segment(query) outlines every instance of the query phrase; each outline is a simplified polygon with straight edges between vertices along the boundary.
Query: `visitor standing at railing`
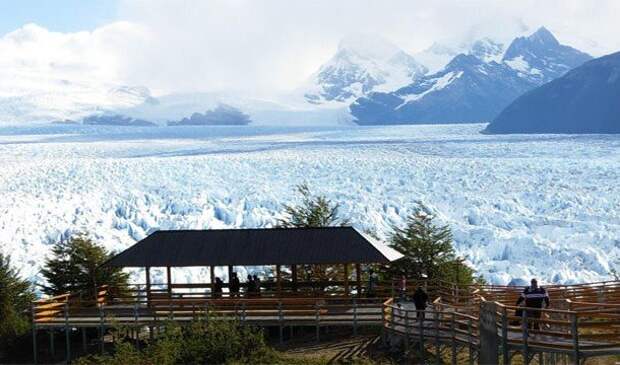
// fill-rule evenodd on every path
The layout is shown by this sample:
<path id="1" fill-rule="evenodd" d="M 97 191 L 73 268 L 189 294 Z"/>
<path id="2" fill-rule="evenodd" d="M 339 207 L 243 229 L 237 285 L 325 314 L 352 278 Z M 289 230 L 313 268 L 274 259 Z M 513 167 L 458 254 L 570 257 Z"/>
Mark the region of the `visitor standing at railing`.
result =
<path id="1" fill-rule="evenodd" d="M 425 316 L 425 310 L 427 306 L 428 299 L 428 295 L 422 287 L 418 286 L 414 293 L 413 298 L 414 303 L 417 313 L 416 317 L 420 320 L 424 320 Z"/>
<path id="2" fill-rule="evenodd" d="M 214 298 L 220 298 L 222 294 L 223 282 L 219 277 L 216 277 L 213 286 L 212 294 Z"/>
<path id="3" fill-rule="evenodd" d="M 370 269 L 369 272 L 368 280 L 367 293 L 367 297 L 375 297 L 376 295 L 376 288 L 378 280 L 378 275 L 373 271 L 375 270 Z"/>
<path id="4" fill-rule="evenodd" d="M 255 293 L 257 296 L 261 296 L 261 282 L 257 275 L 253 275 L 253 279 L 254 285 Z"/>
<path id="5" fill-rule="evenodd" d="M 535 278 L 531 280 L 531 285 L 525 288 L 517 301 L 516 305 L 518 306 L 525 301 L 525 308 L 534 308 L 537 310 L 527 310 L 526 313 L 528 318 L 532 318 L 533 320 L 530 324 L 530 328 L 540 330 L 540 320 L 542 313 L 543 303 L 546 309 L 550 304 L 550 300 L 547 291 L 543 287 L 539 287 L 536 279 Z"/>
<path id="6" fill-rule="evenodd" d="M 229 281 L 229 286 L 230 296 L 233 297 L 237 297 L 239 296 L 240 286 L 240 281 L 236 272 L 233 272 L 231 277 Z"/>
<path id="7" fill-rule="evenodd" d="M 399 282 L 399 288 L 398 286 L 399 292 L 399 300 L 402 301 L 406 301 L 407 297 L 406 298 L 407 290 L 407 280 L 405 274 L 402 274 L 400 279 Z"/>
<path id="8" fill-rule="evenodd" d="M 248 274 L 247 276 L 247 280 L 246 285 L 247 285 L 246 290 L 246 296 L 248 297 L 253 296 L 256 291 L 256 284 L 252 276 L 253 275 Z"/>

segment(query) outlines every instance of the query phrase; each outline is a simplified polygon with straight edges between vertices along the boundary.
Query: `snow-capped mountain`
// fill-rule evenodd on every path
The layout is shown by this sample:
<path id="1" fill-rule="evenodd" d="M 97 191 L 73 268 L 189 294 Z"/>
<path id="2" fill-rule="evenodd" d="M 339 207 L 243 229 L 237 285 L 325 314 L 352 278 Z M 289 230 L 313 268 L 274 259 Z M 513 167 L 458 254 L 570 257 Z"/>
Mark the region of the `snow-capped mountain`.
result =
<path id="1" fill-rule="evenodd" d="M 446 67 L 453 58 L 460 54 L 468 54 L 473 55 L 486 62 L 496 61 L 500 62 L 502 58 L 505 48 L 503 44 L 487 37 L 472 42 L 464 42 L 457 45 L 450 45 L 443 43 L 435 42 L 428 48 L 418 53 L 414 54 L 415 59 L 423 65 L 433 74 L 440 71 Z"/>
<path id="2" fill-rule="evenodd" d="M 434 42 L 431 46 L 421 52 L 415 53 L 413 57 L 428 69 L 430 73 L 435 73 L 441 70 L 456 56 L 461 53 L 465 53 L 468 51 L 461 46 L 455 47 L 439 42 Z"/>
<path id="3" fill-rule="evenodd" d="M 505 51 L 504 45 L 493 40 L 489 38 L 484 38 L 474 42 L 471 46 L 469 50 L 469 54 L 474 56 L 483 61 L 488 63 L 493 61 L 497 62 L 501 62 L 502 57 Z"/>
<path id="4" fill-rule="evenodd" d="M 413 57 L 385 39 L 375 35 L 354 35 L 345 38 L 340 42 L 336 53 L 331 59 L 321 66 L 317 72 L 312 75 L 307 83 L 301 89 L 307 102 L 314 104 L 322 104 L 328 102 L 342 102 L 347 103 L 372 91 L 392 90 L 410 83 L 427 72 L 426 68 L 417 62 Z"/>
<path id="5" fill-rule="evenodd" d="M 550 81 L 563 75 L 570 70 L 593 58 L 587 54 L 568 46 L 561 45 L 549 30 L 542 26 L 534 33 L 528 37 L 519 37 L 514 40 L 504 54 L 503 61 L 505 63 L 518 72 L 520 76 L 532 79 L 532 82 L 539 85 Z"/>
<path id="6" fill-rule="evenodd" d="M 157 103 L 156 99 L 152 97 L 149 90 L 144 87 L 135 87 L 91 80 L 71 80 L 55 77 L 48 74 L 25 72 L 2 73 L 3 86 L 0 90 L 0 123 L 16 123 L 61 120 L 69 119 L 76 120 L 90 115 L 134 106 L 146 103 Z"/>
<path id="7" fill-rule="evenodd" d="M 482 122 L 490 120 L 519 95 L 561 75 L 592 57 L 572 48 L 560 44 L 547 29 L 541 28 L 529 37 L 521 37 L 514 40 L 500 59 L 503 47 L 495 42 L 484 40 L 475 43 L 469 53 L 456 56 L 444 69 L 434 74 L 425 76 L 404 87 L 390 93 L 374 92 L 365 97 L 357 99 L 350 107 L 351 113 L 359 124 L 455 123 L 464 122 Z"/>

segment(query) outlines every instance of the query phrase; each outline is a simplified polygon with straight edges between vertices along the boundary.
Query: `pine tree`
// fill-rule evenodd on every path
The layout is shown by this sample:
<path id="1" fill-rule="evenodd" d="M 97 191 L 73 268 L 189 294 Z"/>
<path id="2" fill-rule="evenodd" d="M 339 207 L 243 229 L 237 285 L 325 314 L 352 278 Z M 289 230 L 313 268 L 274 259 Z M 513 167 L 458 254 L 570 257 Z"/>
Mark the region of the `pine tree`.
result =
<path id="1" fill-rule="evenodd" d="M 418 203 L 414 211 L 408 218 L 404 228 L 395 226 L 390 241 L 390 246 L 403 254 L 403 258 L 391 264 L 390 271 L 397 275 L 403 273 L 408 277 L 419 280 L 425 277 L 431 280 L 442 280 L 454 282 L 458 281 L 461 284 L 471 284 L 474 280 L 474 271 L 462 262 L 464 261 L 457 257 L 454 251 L 452 233 L 448 225 L 441 226 L 435 225 L 434 218 L 422 203 Z"/>
<path id="2" fill-rule="evenodd" d="M 286 217 L 278 220 L 278 226 L 290 228 L 295 227 L 318 227 L 343 226 L 349 224 L 348 220 L 339 218 L 338 211 L 340 208 L 340 204 L 331 202 L 325 195 L 314 195 L 306 184 L 301 184 L 296 187 L 297 192 L 302 196 L 302 202 L 298 205 L 284 205 L 284 209 Z"/>
<path id="3" fill-rule="evenodd" d="M 35 298 L 30 282 L 21 278 L 17 272 L 12 266 L 9 257 L 0 253 L 0 360 L 18 338 L 30 330 L 30 322 L 27 314 L 30 309 L 31 303 Z"/>
<path id="4" fill-rule="evenodd" d="M 48 285 L 42 285 L 42 291 L 47 294 L 54 295 L 69 293 L 82 292 L 91 297 L 93 296 L 97 287 L 103 285 L 109 285 L 115 287 L 125 287 L 129 276 L 119 268 L 99 266 L 112 256 L 102 246 L 98 245 L 85 235 L 77 235 L 66 241 L 61 241 L 52 248 L 52 257 L 47 259 L 44 268 L 40 271 L 46 279 Z"/>
<path id="5" fill-rule="evenodd" d="M 297 192 L 301 195 L 302 199 L 301 203 L 295 206 L 291 205 L 284 205 L 285 218 L 279 219 L 277 227 L 286 228 L 322 227 L 339 226 L 344 226 L 349 224 L 349 220 L 340 218 L 338 212 L 340 208 L 340 204 L 333 202 L 323 195 L 314 195 L 306 184 L 301 184 L 296 187 Z M 300 269 L 305 280 L 309 280 L 313 277 L 318 279 L 323 282 L 337 277 L 337 267 L 322 265 L 302 265 Z"/>

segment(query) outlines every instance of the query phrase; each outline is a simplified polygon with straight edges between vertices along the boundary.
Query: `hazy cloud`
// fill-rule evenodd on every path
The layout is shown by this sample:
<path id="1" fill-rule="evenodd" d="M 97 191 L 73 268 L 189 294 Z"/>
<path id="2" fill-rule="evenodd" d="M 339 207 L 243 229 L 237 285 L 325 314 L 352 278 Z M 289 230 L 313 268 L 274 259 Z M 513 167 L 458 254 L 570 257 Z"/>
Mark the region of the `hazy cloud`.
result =
<path id="1" fill-rule="evenodd" d="M 528 33 L 544 24 L 563 42 L 596 55 L 620 50 L 620 23 L 616 18 L 620 11 L 620 2 L 567 0 L 557 1 L 423 1 L 401 0 L 379 2 L 371 0 L 309 1 L 272 0 L 266 1 L 240 0 L 179 1 L 158 0 L 125 0 L 118 6 L 119 22 L 87 32 L 69 33 L 53 33 L 31 24 L 0 39 L 1 67 L 31 69 L 41 72 L 61 72 L 76 77 L 109 78 L 136 85 L 144 85 L 160 92 L 187 91 L 239 90 L 253 93 L 294 88 L 333 54 L 340 38 L 350 33 L 378 33 L 411 53 L 423 50 L 434 42 L 460 43 L 487 36 L 506 42 L 515 36 Z"/>

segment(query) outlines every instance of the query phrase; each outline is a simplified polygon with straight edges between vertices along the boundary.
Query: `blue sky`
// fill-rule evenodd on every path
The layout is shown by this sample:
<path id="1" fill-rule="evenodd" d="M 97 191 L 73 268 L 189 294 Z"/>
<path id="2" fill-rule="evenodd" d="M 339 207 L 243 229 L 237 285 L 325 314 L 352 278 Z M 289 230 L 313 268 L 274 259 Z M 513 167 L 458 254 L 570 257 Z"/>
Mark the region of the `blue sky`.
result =
<path id="1" fill-rule="evenodd" d="M 90 30 L 115 20 L 117 15 L 118 0 L 0 0 L 0 34 L 5 34 L 18 28 L 27 23 L 35 23 L 52 31 L 65 32 L 73 32 L 83 30 Z"/>

